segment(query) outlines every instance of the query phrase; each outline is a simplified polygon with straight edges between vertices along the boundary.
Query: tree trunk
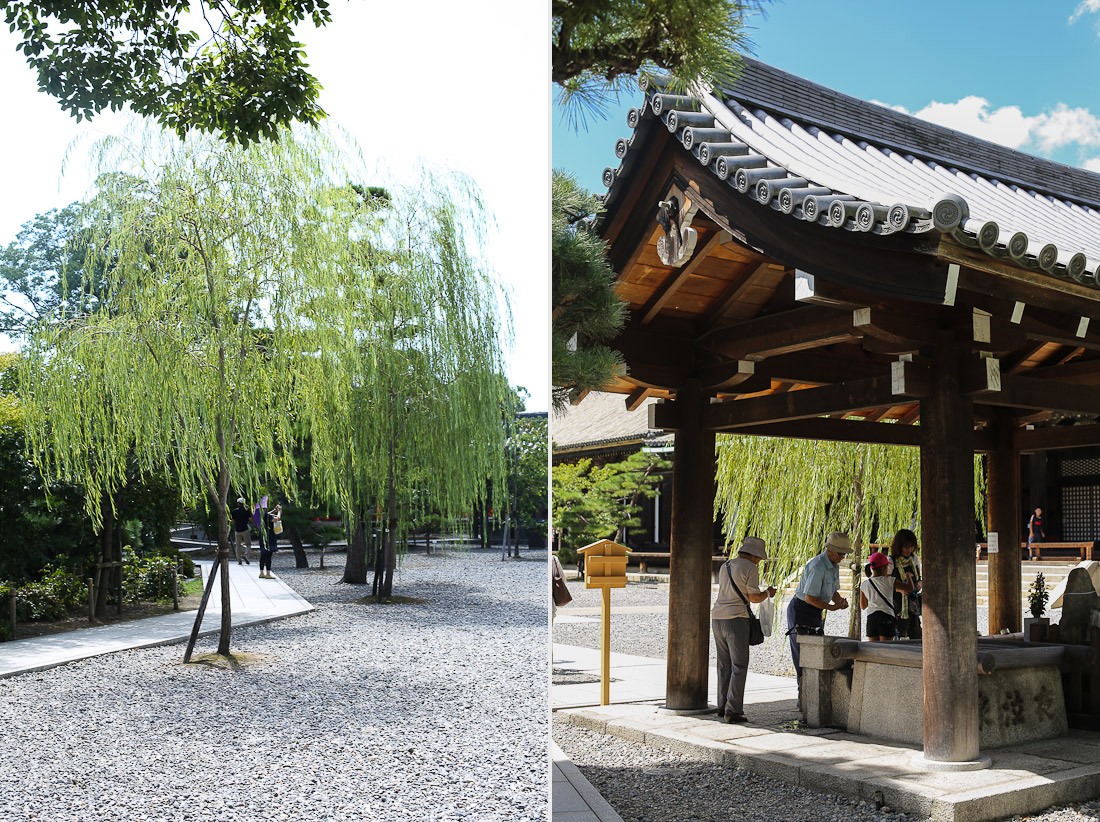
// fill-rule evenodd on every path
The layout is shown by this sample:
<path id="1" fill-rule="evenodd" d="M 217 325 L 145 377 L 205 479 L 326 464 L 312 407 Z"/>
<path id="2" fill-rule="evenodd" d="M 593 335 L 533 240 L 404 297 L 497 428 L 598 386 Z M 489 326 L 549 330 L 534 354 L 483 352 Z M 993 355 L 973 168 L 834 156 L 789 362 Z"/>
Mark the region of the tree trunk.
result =
<path id="1" fill-rule="evenodd" d="M 378 595 L 379 601 L 392 595 L 393 577 L 396 566 L 396 539 L 398 527 L 398 518 L 396 484 L 392 458 L 388 484 L 387 507 L 387 519 L 388 527 L 384 542 L 385 572 Z"/>
<path id="2" fill-rule="evenodd" d="M 224 656 L 230 656 L 230 648 L 232 621 L 231 616 L 229 573 L 229 540 L 230 536 L 227 505 L 228 491 L 228 477 L 226 477 L 220 500 L 216 508 L 217 512 L 218 537 L 219 541 L 218 560 L 221 571 L 220 589 L 222 605 L 220 633 L 217 654 Z"/>
<path id="3" fill-rule="evenodd" d="M 106 609 L 108 590 L 113 586 L 107 580 L 113 580 L 112 568 L 105 567 L 108 563 L 113 562 L 114 550 L 113 546 L 115 517 L 113 507 L 109 496 L 103 495 L 101 499 L 102 528 L 100 534 L 100 568 L 95 576 L 97 585 L 96 592 L 95 613 L 96 617 L 104 617 Z"/>
<path id="4" fill-rule="evenodd" d="M 866 457 L 865 453 L 861 453 L 857 474 L 853 484 L 854 498 L 853 526 L 852 533 L 852 546 L 854 550 L 853 558 L 855 567 L 851 572 L 852 580 L 852 595 L 850 606 L 849 638 L 858 640 L 861 636 L 861 607 L 859 590 L 862 580 L 863 548 L 863 536 L 861 532 L 861 525 L 863 505 L 863 478 Z"/>
<path id="5" fill-rule="evenodd" d="M 367 546 L 365 536 L 365 517 L 361 511 L 352 517 L 351 531 L 347 535 L 347 546 L 345 570 L 341 582 L 351 584 L 365 584 L 367 576 Z"/>
<path id="6" fill-rule="evenodd" d="M 295 567 L 300 569 L 309 567 L 308 559 L 305 551 L 299 528 L 295 525 L 286 525 L 284 530 L 287 538 L 292 548 L 296 563 Z"/>

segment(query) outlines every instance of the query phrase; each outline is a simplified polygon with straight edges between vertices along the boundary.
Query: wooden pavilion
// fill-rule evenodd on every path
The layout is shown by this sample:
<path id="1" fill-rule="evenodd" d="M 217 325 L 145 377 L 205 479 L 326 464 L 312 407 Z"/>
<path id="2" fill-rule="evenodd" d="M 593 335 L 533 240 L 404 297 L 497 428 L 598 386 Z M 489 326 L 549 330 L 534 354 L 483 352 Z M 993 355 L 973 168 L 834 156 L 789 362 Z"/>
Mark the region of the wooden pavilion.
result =
<path id="1" fill-rule="evenodd" d="M 921 532 L 925 574 L 924 683 L 924 756 L 929 761 L 962 766 L 979 760 L 972 454 L 988 453 L 989 530 L 1008 548 L 990 556 L 990 631 L 1021 628 L 1019 489 L 1020 454 L 1100 443 L 1100 271 L 1100 176 L 1023 154 L 856 99 L 748 59 L 734 87 L 692 95 L 670 94 L 650 83 L 644 105 L 628 114 L 633 134 L 616 145 L 620 166 L 605 170 L 606 210 L 601 226 L 630 319 L 617 341 L 629 370 L 608 389 L 625 395 L 628 409 L 651 397 L 666 399 L 651 411 L 652 426 L 675 431 L 667 708 L 685 711 L 706 708 L 716 431 L 919 446 L 921 453 Z"/>

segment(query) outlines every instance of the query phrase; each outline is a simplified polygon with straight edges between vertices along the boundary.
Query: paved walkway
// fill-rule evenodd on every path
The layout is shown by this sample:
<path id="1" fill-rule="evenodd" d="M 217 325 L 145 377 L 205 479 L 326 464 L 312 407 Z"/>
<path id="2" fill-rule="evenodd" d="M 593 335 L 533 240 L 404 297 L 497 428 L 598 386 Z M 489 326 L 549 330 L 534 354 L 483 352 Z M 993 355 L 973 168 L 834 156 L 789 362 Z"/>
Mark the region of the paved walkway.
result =
<path id="1" fill-rule="evenodd" d="M 751 720 L 743 725 L 725 725 L 712 712 L 685 716 L 660 712 L 664 698 L 666 665 L 662 660 L 611 653 L 610 705 L 599 707 L 599 651 L 556 643 L 553 647 L 553 667 L 561 680 L 566 672 L 582 682 L 551 687 L 551 702 L 558 719 L 641 744 L 650 744 L 734 766 L 802 786 L 890 806 L 894 809 L 930 817 L 936 822 L 976 822 L 1032 813 L 1054 805 L 1077 803 L 1100 796 L 1100 733 L 1072 730 L 1064 737 L 988 751 L 993 765 L 985 770 L 965 772 L 930 772 L 913 762 L 919 748 L 830 729 L 797 729 L 794 723 L 801 718 L 796 708 L 797 691 L 793 679 L 749 673 L 744 710 Z M 586 790 L 576 791 L 587 803 L 592 815 L 571 816 L 573 797 L 553 805 L 553 822 L 618 819 L 600 815 L 598 802 Z M 712 668 L 709 682 L 717 681 Z"/>
<path id="2" fill-rule="evenodd" d="M 0 643 L 0 678 L 53 667 L 86 658 L 125 649 L 149 647 L 185 641 L 189 636 L 195 620 L 196 611 L 182 611 L 166 615 L 95 627 L 64 633 Z M 239 567 L 232 559 L 229 564 L 232 624 L 234 628 L 264 622 L 310 611 L 314 607 L 278 579 L 258 579 L 258 562 Z M 203 620 L 200 637 L 215 634 L 219 631 L 221 609 L 219 581 L 211 595 Z M 195 567 L 201 567 L 203 580 L 208 579 L 212 561 L 198 561 Z"/>

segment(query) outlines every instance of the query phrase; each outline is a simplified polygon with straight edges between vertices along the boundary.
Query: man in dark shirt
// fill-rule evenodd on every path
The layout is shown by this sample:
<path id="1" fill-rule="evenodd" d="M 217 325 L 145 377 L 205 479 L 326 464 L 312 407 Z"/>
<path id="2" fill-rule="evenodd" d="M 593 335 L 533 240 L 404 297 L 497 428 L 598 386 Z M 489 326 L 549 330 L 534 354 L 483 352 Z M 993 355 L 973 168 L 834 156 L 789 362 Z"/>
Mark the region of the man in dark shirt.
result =
<path id="1" fill-rule="evenodd" d="M 231 512 L 234 528 L 234 543 L 235 553 L 238 564 L 250 563 L 251 537 L 250 524 L 251 514 L 245 506 L 245 498 L 237 498 L 237 505 Z"/>
<path id="2" fill-rule="evenodd" d="M 1034 550 L 1032 546 L 1033 542 L 1041 542 L 1045 537 L 1042 526 L 1042 511 L 1041 507 L 1036 507 L 1029 521 L 1028 540 L 1028 546 L 1029 560 L 1034 560 Z"/>

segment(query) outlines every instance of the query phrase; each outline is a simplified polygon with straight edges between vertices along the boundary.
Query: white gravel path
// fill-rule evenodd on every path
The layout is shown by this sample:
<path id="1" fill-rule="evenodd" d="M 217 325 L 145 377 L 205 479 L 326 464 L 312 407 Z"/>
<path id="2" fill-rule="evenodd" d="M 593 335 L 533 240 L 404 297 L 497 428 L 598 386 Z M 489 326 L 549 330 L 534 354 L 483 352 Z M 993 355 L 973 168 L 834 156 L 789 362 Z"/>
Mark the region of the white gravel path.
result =
<path id="1" fill-rule="evenodd" d="M 807 789 L 731 767 L 594 732 L 555 719 L 552 738 L 626 822 L 676 822 L 692 820 L 722 822 L 733 819 L 757 822 L 788 820 L 795 822 L 898 822 L 921 818 Z M 666 659 L 668 590 L 653 584 L 633 584 L 612 592 L 611 648 L 617 652 Z M 789 646 L 781 629 L 750 652 L 750 669 L 757 673 L 793 677 Z M 554 642 L 592 648 L 599 648 L 599 612 L 590 622 L 556 621 L 553 627 Z M 1100 800 L 1026 816 L 1027 822 L 1096 822 L 1100 817 Z M 558 617 L 600 607 L 599 590 L 586 590 L 580 581 L 569 585 L 574 602 L 558 610 Z M 847 634 L 848 612 L 831 612 L 825 624 L 828 634 Z M 986 630 L 988 610 L 979 606 L 977 614 L 978 629 Z M 615 608 L 631 609 L 616 615 Z M 712 642 L 711 665 L 716 661 Z"/>
<path id="2" fill-rule="evenodd" d="M 502 560 L 498 551 L 407 556 L 395 580 L 394 593 L 419 602 L 381 606 L 357 603 L 370 589 L 338 584 L 343 556 L 326 556 L 326 570 L 294 570 L 290 552 L 277 553 L 274 571 L 317 608 L 307 615 L 234 631 L 232 650 L 256 655 L 257 661 L 234 672 L 181 662 L 182 645 L 118 653 L 0 681 L 0 820 L 434 820 L 543 820 L 548 808 L 547 634 L 545 552 L 532 551 L 521 560 Z M 197 653 L 213 650 L 215 639 L 201 640 Z"/>

